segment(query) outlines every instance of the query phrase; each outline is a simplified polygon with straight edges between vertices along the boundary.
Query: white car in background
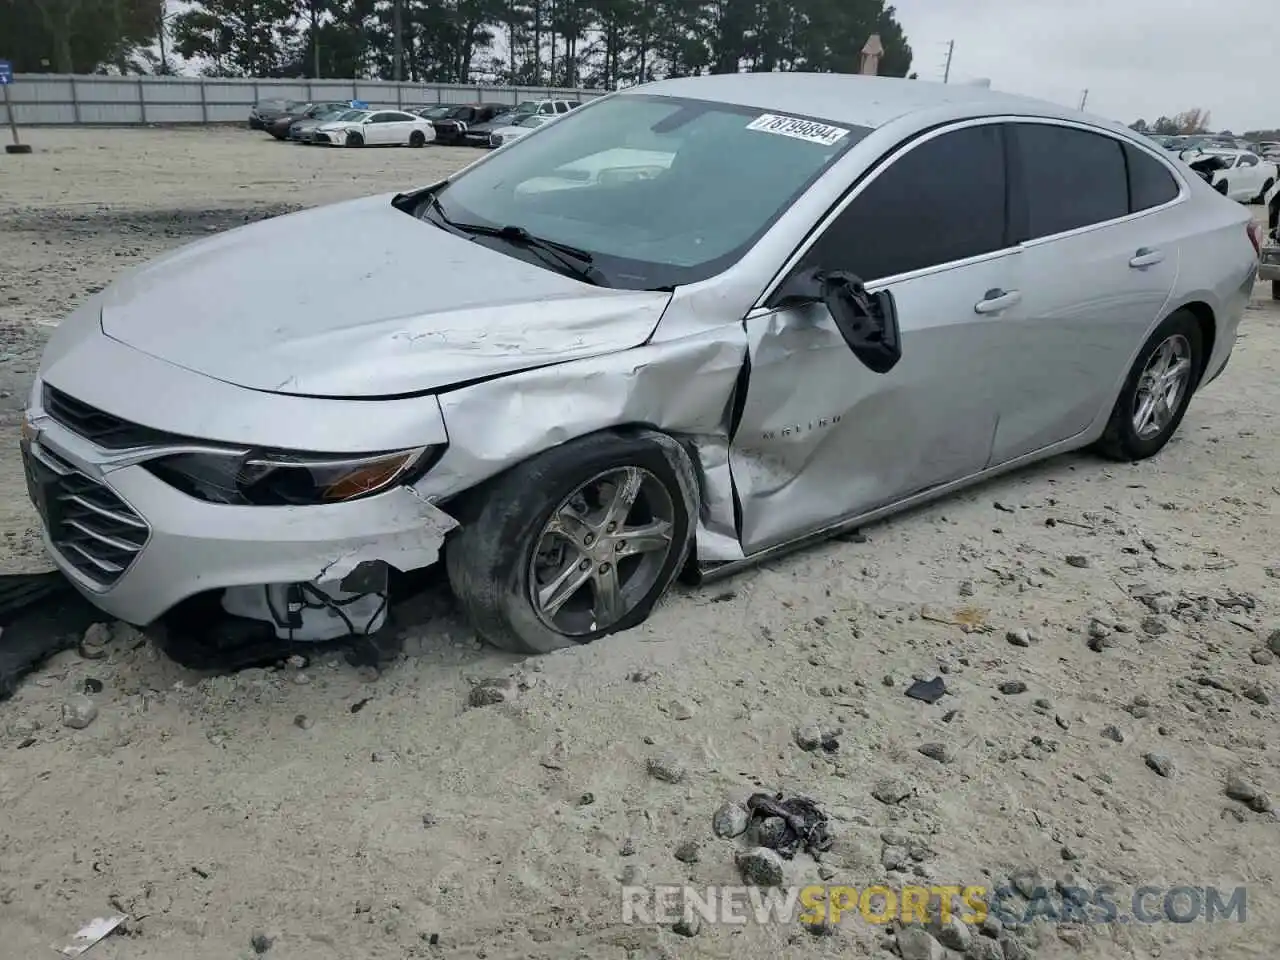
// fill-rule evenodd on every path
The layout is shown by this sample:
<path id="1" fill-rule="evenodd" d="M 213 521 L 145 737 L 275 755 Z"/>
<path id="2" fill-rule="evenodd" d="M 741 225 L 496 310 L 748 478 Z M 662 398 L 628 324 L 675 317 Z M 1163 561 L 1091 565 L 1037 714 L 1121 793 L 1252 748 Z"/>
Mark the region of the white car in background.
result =
<path id="1" fill-rule="evenodd" d="M 539 127 L 556 120 L 556 115 L 533 114 L 522 117 L 514 123 L 496 130 L 490 135 L 489 142 L 490 148 L 499 148 L 516 141 Z"/>
<path id="2" fill-rule="evenodd" d="M 1236 149 L 1207 147 L 1181 153 L 1182 160 L 1190 163 L 1214 157 L 1222 161 L 1223 167 L 1213 171 L 1209 182 L 1223 195 L 1242 203 L 1261 203 L 1266 194 L 1280 177 L 1280 170 L 1274 161 L 1264 160 L 1251 151 Z"/>
<path id="3" fill-rule="evenodd" d="M 354 110 L 330 122 L 317 127 L 312 136 L 312 143 L 338 145 L 351 147 L 387 145 L 421 147 L 435 139 L 435 131 L 431 121 L 420 116 L 397 110 Z"/>

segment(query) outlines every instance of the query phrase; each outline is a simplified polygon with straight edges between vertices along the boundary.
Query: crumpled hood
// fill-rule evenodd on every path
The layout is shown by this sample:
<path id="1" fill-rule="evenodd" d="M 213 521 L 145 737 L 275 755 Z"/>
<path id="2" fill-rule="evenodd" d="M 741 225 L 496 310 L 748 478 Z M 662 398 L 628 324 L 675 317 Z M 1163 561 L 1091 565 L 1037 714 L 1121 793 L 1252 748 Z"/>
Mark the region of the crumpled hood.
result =
<path id="1" fill-rule="evenodd" d="M 378 397 L 428 391 L 479 378 L 624 350 L 646 342 L 670 299 L 669 293 L 602 289 L 458 237 L 393 208 L 390 194 L 327 206 L 249 225 L 180 248 L 123 277 L 105 291 L 101 325 L 107 335 L 147 354 L 219 380 L 263 391 L 325 397 Z"/>

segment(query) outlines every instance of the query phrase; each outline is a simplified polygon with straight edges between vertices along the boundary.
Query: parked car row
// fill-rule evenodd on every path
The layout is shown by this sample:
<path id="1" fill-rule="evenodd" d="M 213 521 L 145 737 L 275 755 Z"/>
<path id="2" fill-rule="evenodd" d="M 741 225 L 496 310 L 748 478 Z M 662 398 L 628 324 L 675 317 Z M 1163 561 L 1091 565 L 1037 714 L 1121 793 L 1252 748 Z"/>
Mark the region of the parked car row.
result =
<path id="1" fill-rule="evenodd" d="M 422 146 L 430 143 L 488 148 L 502 147 L 579 106 L 580 102 L 561 99 L 526 100 L 517 105 L 485 103 L 424 105 L 409 107 L 372 107 L 360 101 L 333 102 L 261 101 L 249 113 L 249 128 L 265 130 L 277 139 L 309 144 L 356 147 L 377 145 Z"/>

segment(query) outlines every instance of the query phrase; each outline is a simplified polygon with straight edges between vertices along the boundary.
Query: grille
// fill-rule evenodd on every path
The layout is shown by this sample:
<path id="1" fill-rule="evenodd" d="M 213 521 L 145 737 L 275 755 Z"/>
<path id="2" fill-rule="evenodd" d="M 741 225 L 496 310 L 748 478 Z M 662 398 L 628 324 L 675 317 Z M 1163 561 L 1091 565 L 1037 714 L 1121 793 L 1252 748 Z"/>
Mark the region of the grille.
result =
<path id="1" fill-rule="evenodd" d="M 121 450 L 144 446 L 181 442 L 184 438 L 132 423 L 84 403 L 46 384 L 43 390 L 43 407 L 50 417 L 67 429 L 105 449 Z"/>
<path id="2" fill-rule="evenodd" d="M 45 524 L 52 544 L 67 561 L 90 580 L 104 587 L 115 583 L 130 566 L 147 541 L 150 531 L 146 522 L 127 504 L 106 487 L 85 475 L 64 466 L 69 471 L 61 474 L 42 463 L 24 450 L 24 459 L 32 498 Z"/>

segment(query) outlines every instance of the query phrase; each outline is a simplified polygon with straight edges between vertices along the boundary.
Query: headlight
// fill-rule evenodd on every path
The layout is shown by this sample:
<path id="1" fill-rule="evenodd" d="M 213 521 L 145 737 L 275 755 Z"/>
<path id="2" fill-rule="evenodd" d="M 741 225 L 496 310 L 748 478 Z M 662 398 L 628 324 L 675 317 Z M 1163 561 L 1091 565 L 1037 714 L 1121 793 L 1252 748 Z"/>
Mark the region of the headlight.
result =
<path id="1" fill-rule="evenodd" d="M 278 506 L 335 503 L 358 499 L 386 490 L 396 483 L 409 483 L 424 473 L 444 451 L 440 445 L 407 450 L 361 455 L 334 455 L 258 450 L 247 455 L 211 453 L 179 454 L 147 462 L 145 466 L 156 476 L 190 496 L 209 502 L 232 505 Z"/>

